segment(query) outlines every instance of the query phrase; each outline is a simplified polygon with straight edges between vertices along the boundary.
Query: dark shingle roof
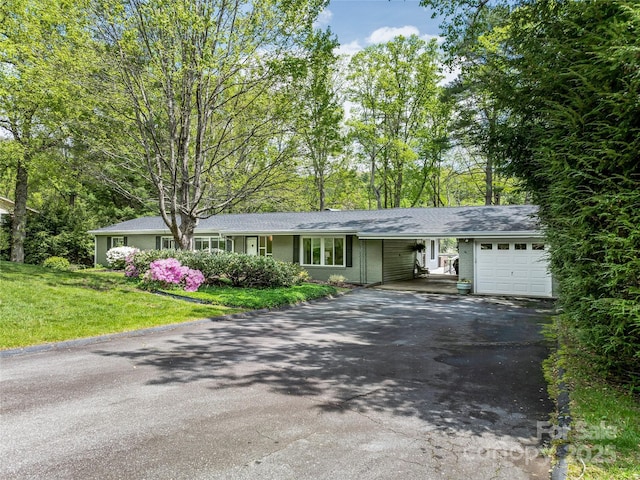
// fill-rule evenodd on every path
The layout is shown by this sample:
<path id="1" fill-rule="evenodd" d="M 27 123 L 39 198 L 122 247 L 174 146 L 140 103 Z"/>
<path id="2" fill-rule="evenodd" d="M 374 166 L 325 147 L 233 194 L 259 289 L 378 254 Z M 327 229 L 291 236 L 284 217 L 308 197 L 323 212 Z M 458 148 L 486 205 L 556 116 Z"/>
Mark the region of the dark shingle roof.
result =
<path id="1" fill-rule="evenodd" d="M 538 207 L 531 205 L 495 206 L 397 209 L 303 212 L 236 214 L 223 214 L 200 220 L 195 234 L 218 233 L 225 235 L 255 234 L 330 233 L 353 234 L 367 238 L 404 237 L 421 237 L 474 236 L 539 234 L 540 230 L 536 215 Z M 154 217 L 144 217 L 109 226 L 89 232 L 98 235 L 146 233 L 170 234 L 160 216 Z"/>

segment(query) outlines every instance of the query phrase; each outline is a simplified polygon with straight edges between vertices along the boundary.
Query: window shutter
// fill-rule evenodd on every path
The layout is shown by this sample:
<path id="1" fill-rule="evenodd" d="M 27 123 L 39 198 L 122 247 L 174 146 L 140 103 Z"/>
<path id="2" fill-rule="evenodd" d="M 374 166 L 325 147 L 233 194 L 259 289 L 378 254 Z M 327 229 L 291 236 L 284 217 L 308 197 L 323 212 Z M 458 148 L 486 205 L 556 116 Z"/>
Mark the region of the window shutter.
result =
<path id="1" fill-rule="evenodd" d="M 128 237 L 126 236 L 123 237 L 123 242 L 124 246 L 128 246 Z"/>
<path id="2" fill-rule="evenodd" d="M 298 235 L 294 235 L 293 238 L 293 263 L 300 263 L 300 236 Z"/>
<path id="3" fill-rule="evenodd" d="M 112 243 L 112 237 L 108 236 L 107 239 L 107 250 L 111 249 Z"/>
<path id="4" fill-rule="evenodd" d="M 160 236 L 156 236 L 156 250 L 160 250 L 161 248 L 161 238 Z"/>
<path id="5" fill-rule="evenodd" d="M 346 249 L 345 247 L 346 253 L 346 267 L 353 267 L 353 235 L 347 235 L 346 238 Z"/>

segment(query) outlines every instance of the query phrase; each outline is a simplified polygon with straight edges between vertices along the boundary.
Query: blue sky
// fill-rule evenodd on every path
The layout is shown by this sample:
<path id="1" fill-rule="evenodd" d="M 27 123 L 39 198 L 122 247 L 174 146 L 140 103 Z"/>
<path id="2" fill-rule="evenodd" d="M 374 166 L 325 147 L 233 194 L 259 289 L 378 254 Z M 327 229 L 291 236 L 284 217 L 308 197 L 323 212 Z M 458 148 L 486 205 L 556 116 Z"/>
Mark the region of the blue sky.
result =
<path id="1" fill-rule="evenodd" d="M 429 11 L 419 5 L 419 0 L 331 0 L 329 5 L 318 21 L 319 26 L 330 26 L 341 44 L 340 53 L 353 53 L 373 43 L 380 43 L 388 41 L 398 34 L 408 35 L 416 34 L 426 39 L 435 37 L 439 35 L 438 20 L 432 20 Z"/>

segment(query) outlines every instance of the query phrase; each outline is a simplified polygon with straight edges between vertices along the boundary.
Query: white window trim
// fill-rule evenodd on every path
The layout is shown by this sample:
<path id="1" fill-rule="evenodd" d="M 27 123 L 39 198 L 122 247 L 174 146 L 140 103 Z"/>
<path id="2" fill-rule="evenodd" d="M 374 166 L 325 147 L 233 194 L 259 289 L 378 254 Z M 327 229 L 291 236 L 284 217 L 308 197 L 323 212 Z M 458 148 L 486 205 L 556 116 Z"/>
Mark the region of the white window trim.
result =
<path id="1" fill-rule="evenodd" d="M 300 236 L 300 264 L 301 266 L 321 268 L 346 268 L 346 258 L 347 254 L 346 249 L 346 236 Z M 342 239 L 343 245 L 342 264 L 326 265 L 324 264 L 325 256 L 325 239 Z M 304 246 L 304 241 L 308 239 L 311 240 L 316 239 L 320 239 L 321 243 L 321 252 L 320 254 L 321 264 L 305 263 Z"/>
<path id="2" fill-rule="evenodd" d="M 217 249 L 226 251 L 226 246 L 227 238 L 220 235 L 215 236 L 207 235 L 198 235 L 193 237 L 192 250 L 197 251 L 205 251 L 212 252 L 212 241 L 216 241 L 219 246 L 222 242 L 224 248 L 220 249 L 220 248 Z M 195 243 L 197 239 L 201 240 L 205 239 L 208 243 L 208 248 L 201 250 L 195 250 Z M 233 239 L 232 242 L 232 250 L 233 248 Z"/>

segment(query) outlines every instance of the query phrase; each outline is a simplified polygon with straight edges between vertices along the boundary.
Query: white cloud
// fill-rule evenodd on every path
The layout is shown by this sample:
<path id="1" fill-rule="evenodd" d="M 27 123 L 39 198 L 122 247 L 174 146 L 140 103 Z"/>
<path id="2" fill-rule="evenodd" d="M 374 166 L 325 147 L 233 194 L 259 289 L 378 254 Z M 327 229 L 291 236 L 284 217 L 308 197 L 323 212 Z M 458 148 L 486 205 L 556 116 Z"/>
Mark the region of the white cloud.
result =
<path id="1" fill-rule="evenodd" d="M 428 42 L 434 39 L 436 40 L 438 45 L 441 45 L 444 41 L 444 37 L 437 35 L 430 34 L 426 34 L 419 37 L 424 41 Z"/>
<path id="2" fill-rule="evenodd" d="M 442 71 L 443 77 L 439 83 L 442 87 L 454 81 L 458 77 L 461 72 L 460 66 L 458 66 L 451 68 L 443 66 Z"/>
<path id="3" fill-rule="evenodd" d="M 341 45 L 336 49 L 335 53 L 338 55 L 344 55 L 351 56 L 358 52 L 362 50 L 363 48 L 356 39 L 348 44 Z"/>
<path id="4" fill-rule="evenodd" d="M 315 22 L 314 23 L 314 27 L 317 28 L 321 28 L 325 27 L 330 24 L 330 22 L 333 17 L 333 13 L 328 9 L 324 9 L 318 16 Z"/>
<path id="5" fill-rule="evenodd" d="M 401 27 L 383 27 L 376 30 L 365 40 L 371 44 L 386 43 L 398 36 L 403 36 L 408 37 L 412 35 L 419 35 L 420 33 L 419 29 L 414 26 L 409 25 Z"/>

